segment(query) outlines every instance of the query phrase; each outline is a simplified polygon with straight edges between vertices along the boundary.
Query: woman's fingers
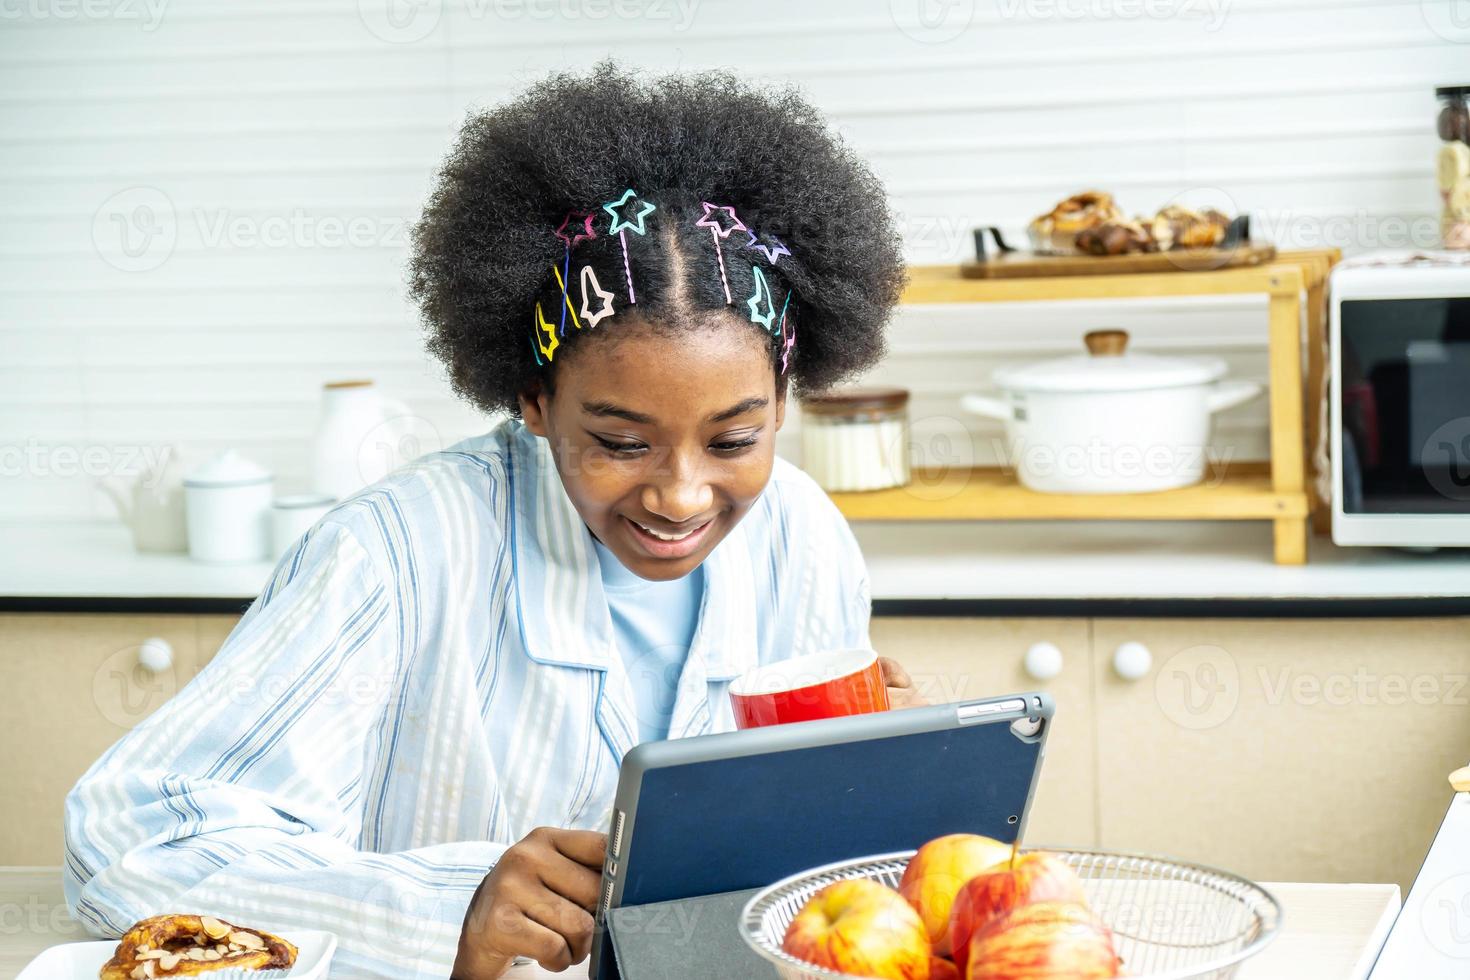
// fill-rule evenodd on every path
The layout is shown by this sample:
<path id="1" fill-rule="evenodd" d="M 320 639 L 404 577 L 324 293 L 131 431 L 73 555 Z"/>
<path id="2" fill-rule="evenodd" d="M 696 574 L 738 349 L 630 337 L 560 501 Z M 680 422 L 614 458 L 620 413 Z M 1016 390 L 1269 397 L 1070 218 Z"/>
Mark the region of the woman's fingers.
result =
<path id="1" fill-rule="evenodd" d="M 557 934 L 562 939 L 568 959 L 564 965 L 569 965 L 580 962 L 590 954 L 595 928 L 593 916 L 585 909 L 546 889 L 536 901 L 529 903 L 525 910 L 527 917 L 533 922 Z M 552 967 L 543 962 L 546 969 L 559 969 L 563 967 Z"/>
<path id="2" fill-rule="evenodd" d="M 891 688 L 907 688 L 912 687 L 912 681 L 906 670 L 896 661 L 888 657 L 880 657 L 879 662 L 885 685 Z"/>
<path id="3" fill-rule="evenodd" d="M 879 657 L 879 663 L 889 695 L 890 708 L 902 708 L 928 705 L 928 701 L 917 691 L 909 674 L 897 661 L 887 657 Z"/>
<path id="4" fill-rule="evenodd" d="M 578 906 L 589 911 L 594 909 L 600 895 L 601 879 L 601 860 L 595 870 L 561 854 L 540 867 L 540 881 L 551 891 Z"/>
<path id="5" fill-rule="evenodd" d="M 571 860 L 590 868 L 596 868 L 600 874 L 604 861 L 608 836 L 603 832 L 579 830 L 561 830 L 555 832 L 552 838 L 552 843 L 559 852 Z"/>
<path id="6" fill-rule="evenodd" d="M 517 955 L 528 956 L 537 961 L 544 969 L 554 972 L 565 970 L 586 955 L 585 951 L 579 956 L 575 954 L 566 937 L 558 930 L 540 921 L 540 917 L 555 918 L 537 911 L 537 905 L 521 910 L 525 913 L 513 927 L 515 934 L 513 941 L 514 950 Z"/>
<path id="7" fill-rule="evenodd" d="M 539 827 L 505 851 L 483 879 L 466 912 L 452 976 L 457 980 L 490 980 L 503 974 L 511 955 L 528 955 L 550 971 L 561 971 L 589 956 L 594 933 L 593 913 L 599 894 L 601 868 L 607 840 L 602 833 Z"/>

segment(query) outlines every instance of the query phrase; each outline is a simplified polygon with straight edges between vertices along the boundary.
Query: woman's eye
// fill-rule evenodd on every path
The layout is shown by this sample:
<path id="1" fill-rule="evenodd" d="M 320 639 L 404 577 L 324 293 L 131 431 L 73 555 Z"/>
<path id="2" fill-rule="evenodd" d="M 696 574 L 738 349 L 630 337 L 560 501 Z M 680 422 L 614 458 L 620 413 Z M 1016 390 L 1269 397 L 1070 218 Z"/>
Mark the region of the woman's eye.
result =
<path id="1" fill-rule="evenodd" d="M 626 443 L 613 441 L 594 436 L 596 440 L 603 449 L 616 454 L 626 456 L 637 455 L 647 448 L 644 444 L 635 442 Z"/>
<path id="2" fill-rule="evenodd" d="M 753 435 L 743 440 L 720 442 L 712 444 L 712 448 L 719 452 L 732 453 L 755 446 L 758 441 L 758 437 Z"/>

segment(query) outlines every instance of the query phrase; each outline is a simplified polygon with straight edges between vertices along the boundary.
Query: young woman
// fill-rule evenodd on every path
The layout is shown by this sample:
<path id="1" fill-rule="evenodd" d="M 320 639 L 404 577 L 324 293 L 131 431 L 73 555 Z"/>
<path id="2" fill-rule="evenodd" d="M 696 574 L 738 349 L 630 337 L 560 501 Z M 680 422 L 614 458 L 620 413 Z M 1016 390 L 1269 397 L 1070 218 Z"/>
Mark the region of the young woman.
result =
<path id="1" fill-rule="evenodd" d="M 726 687 L 739 673 L 769 660 L 868 643 L 869 593 L 863 560 L 842 517 L 810 479 L 773 453 L 790 391 L 820 390 L 875 362 L 904 274 L 881 186 L 797 95 L 753 90 L 719 73 L 643 83 L 607 65 L 584 77 L 553 77 L 514 102 L 469 120 L 441 171 L 415 235 L 411 289 L 456 391 L 483 410 L 512 416 L 486 435 L 424 459 L 340 505 L 296 545 L 209 666 L 85 773 L 67 800 L 67 898 L 73 913 L 99 935 L 117 935 L 149 913 L 204 912 L 278 932 L 321 927 L 341 937 L 334 977 L 498 977 L 517 954 L 560 970 L 588 954 L 608 814 L 622 755 L 640 740 L 684 737 L 733 728 Z M 915 700 L 906 674 L 884 662 L 896 703 Z"/>

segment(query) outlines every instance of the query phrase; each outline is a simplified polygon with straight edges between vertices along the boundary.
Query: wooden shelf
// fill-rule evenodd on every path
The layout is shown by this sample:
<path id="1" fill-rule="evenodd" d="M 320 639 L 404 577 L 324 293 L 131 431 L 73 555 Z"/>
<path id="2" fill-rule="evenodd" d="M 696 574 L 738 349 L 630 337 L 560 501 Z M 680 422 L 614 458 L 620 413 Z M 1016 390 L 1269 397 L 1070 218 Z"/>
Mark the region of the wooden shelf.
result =
<path id="1" fill-rule="evenodd" d="M 911 267 L 902 303 L 909 304 L 992 302 L 1022 302 L 1251 294 L 1297 296 L 1307 284 L 1303 269 L 1291 260 L 1291 253 L 1285 253 L 1284 260 L 1267 265 L 1200 272 L 1149 273 L 1014 279 L 973 279 L 964 277 L 959 265 Z"/>
<path id="2" fill-rule="evenodd" d="M 830 494 L 842 513 L 853 521 L 1045 520 L 1269 520 L 1306 517 L 1307 502 L 1303 493 L 1275 491 L 1269 472 L 1263 467 L 1238 467 L 1225 475 L 1213 474 L 1200 484 L 1173 490 L 1142 494 L 1068 495 L 1038 493 L 1022 487 L 1012 475 L 999 469 L 984 468 L 916 472 L 909 486 L 887 490 Z"/>
<path id="3" fill-rule="evenodd" d="M 1278 564 L 1302 564 L 1306 559 L 1307 520 L 1311 507 L 1306 478 L 1303 406 L 1302 335 L 1304 320 L 1308 338 L 1321 337 L 1326 278 L 1338 256 L 1335 250 L 1280 252 L 1272 263 L 1210 271 L 1182 271 L 1002 279 L 967 279 L 958 265 L 910 267 L 903 304 L 1013 303 L 1251 294 L 1265 294 L 1270 357 L 1269 398 L 1271 464 L 1265 470 L 1235 468 L 1229 476 L 1180 490 L 1138 495 L 1049 495 L 1024 490 L 1011 476 L 995 470 L 961 470 L 948 473 L 920 473 L 907 488 L 872 493 L 833 495 L 843 513 L 855 520 L 1272 520 L 1275 559 Z M 1323 361 L 1319 344 L 1313 343 L 1308 365 L 1313 393 L 1319 392 Z M 1312 432 L 1321 431 L 1314 411 Z"/>

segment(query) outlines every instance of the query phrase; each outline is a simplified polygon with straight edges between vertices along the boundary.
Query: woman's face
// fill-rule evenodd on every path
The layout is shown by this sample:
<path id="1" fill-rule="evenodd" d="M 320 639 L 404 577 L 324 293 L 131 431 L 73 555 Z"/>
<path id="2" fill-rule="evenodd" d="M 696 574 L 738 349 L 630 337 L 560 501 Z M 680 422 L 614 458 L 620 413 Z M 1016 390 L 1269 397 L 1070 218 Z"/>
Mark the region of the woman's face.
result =
<path id="1" fill-rule="evenodd" d="M 767 484 L 774 460 L 775 436 L 784 421 L 784 389 L 779 395 L 767 345 L 759 333 L 742 322 L 663 334 L 627 320 L 601 335 L 585 337 L 557 363 L 553 390 L 520 397 L 527 429 L 549 440 L 565 490 L 592 533 L 631 571 L 648 580 L 670 580 L 687 574 L 700 564 L 745 514 Z"/>

